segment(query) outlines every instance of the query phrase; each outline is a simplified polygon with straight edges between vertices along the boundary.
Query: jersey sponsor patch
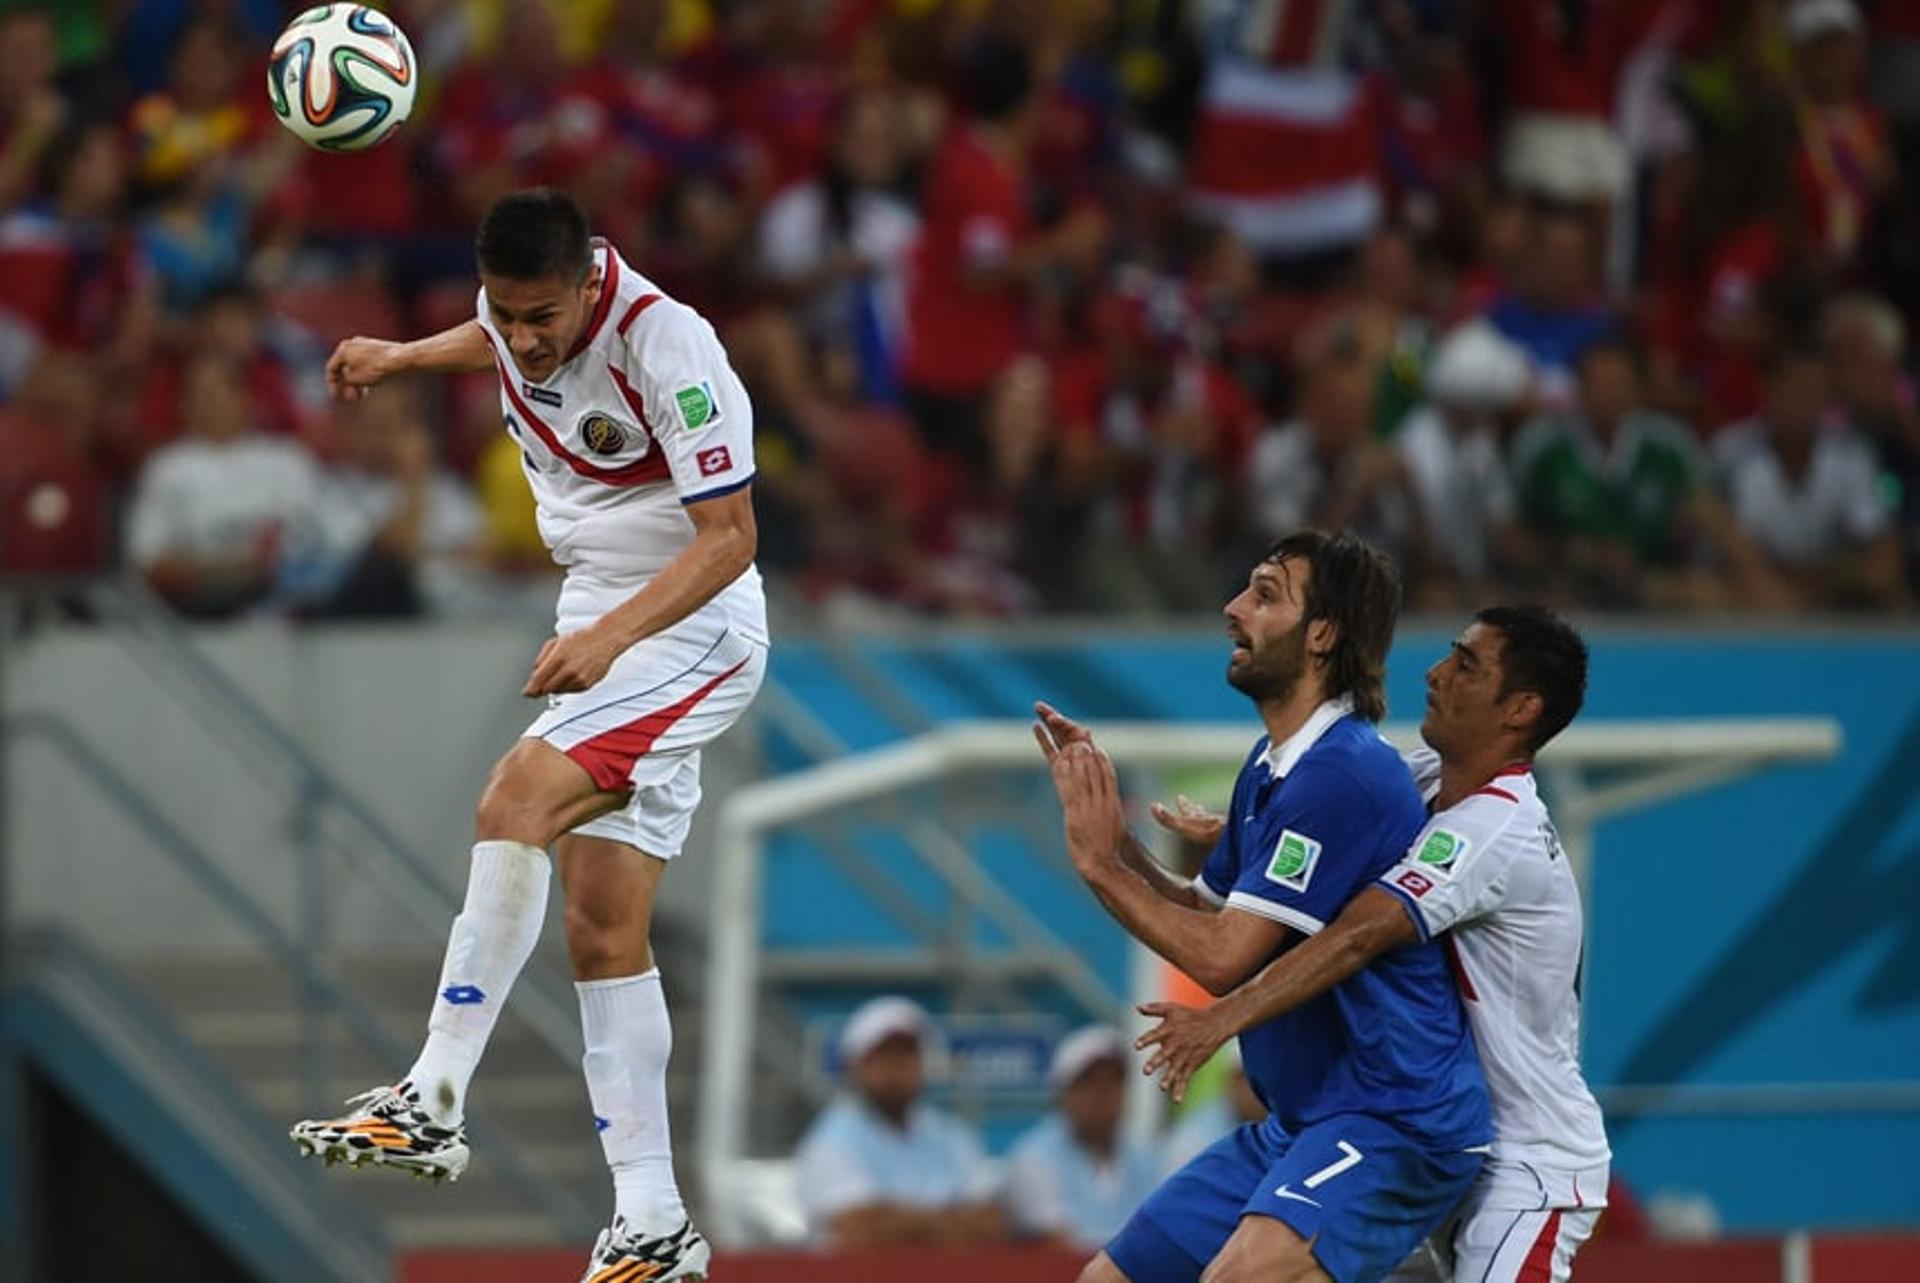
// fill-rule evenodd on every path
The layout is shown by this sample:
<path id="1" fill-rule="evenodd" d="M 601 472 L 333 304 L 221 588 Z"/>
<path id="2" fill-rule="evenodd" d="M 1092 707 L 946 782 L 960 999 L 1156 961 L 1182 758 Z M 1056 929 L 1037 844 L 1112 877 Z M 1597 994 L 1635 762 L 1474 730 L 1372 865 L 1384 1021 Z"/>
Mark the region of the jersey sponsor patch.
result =
<path id="1" fill-rule="evenodd" d="M 709 381 L 679 389 L 674 395 L 685 429 L 691 431 L 704 429 L 720 422 L 722 414 Z"/>
<path id="2" fill-rule="evenodd" d="M 1417 870 L 1408 869 L 1400 872 L 1394 880 L 1394 884 L 1418 899 L 1423 897 L 1434 889 L 1435 885 L 1432 879 Z"/>
<path id="3" fill-rule="evenodd" d="M 1461 835 L 1445 829 L 1433 829 L 1423 842 L 1416 856 L 1417 861 L 1430 871 L 1441 876 L 1450 876 L 1454 866 L 1470 847 L 1470 841 Z"/>
<path id="4" fill-rule="evenodd" d="M 597 455 L 611 456 L 619 453 L 627 444 L 625 432 L 617 422 L 605 414 L 595 413 L 587 415 L 581 422 L 580 431 L 582 440 L 588 450 Z"/>
<path id="5" fill-rule="evenodd" d="M 563 397 L 560 392 L 538 387 L 523 381 L 522 393 L 525 398 L 534 402 L 556 408 L 563 407 Z"/>
<path id="6" fill-rule="evenodd" d="M 695 458 L 701 477 L 716 476 L 729 470 L 732 466 L 729 449 L 725 445 L 696 452 Z"/>
<path id="7" fill-rule="evenodd" d="M 1290 829 L 1282 830 L 1265 873 L 1267 879 L 1293 890 L 1304 893 L 1307 889 L 1322 849 L 1320 842 Z"/>

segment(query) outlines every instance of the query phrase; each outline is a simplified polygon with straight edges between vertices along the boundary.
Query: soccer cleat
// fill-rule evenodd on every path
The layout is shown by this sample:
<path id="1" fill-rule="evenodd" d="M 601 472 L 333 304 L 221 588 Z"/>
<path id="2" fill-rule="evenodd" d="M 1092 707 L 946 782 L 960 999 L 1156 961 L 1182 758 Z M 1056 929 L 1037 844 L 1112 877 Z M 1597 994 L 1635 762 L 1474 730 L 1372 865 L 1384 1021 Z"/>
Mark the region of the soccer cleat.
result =
<path id="1" fill-rule="evenodd" d="M 329 1166 L 342 1161 L 355 1168 L 369 1163 L 408 1171 L 419 1178 L 456 1181 L 468 1165 L 469 1153 L 464 1126 L 446 1127 L 437 1124 L 420 1107 L 420 1096 L 409 1082 L 377 1088 L 348 1099 L 349 1113 L 337 1119 L 301 1121 L 288 1132 L 303 1156 L 320 1156 Z"/>
<path id="2" fill-rule="evenodd" d="M 600 1233 L 581 1283 L 666 1283 L 670 1280 L 706 1280 L 712 1251 L 706 1241 L 687 1220 L 677 1230 L 664 1236 L 649 1238 L 628 1229 L 624 1216 L 616 1216 L 611 1226 Z"/>

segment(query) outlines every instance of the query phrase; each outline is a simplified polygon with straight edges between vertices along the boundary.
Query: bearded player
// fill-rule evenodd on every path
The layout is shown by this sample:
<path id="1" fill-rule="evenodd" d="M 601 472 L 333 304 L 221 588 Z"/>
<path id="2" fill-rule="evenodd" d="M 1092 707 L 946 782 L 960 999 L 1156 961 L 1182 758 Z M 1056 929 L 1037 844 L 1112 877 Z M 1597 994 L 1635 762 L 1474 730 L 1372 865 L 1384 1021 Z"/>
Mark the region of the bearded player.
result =
<path id="1" fill-rule="evenodd" d="M 1532 776 L 1533 757 L 1579 712 L 1586 685 L 1588 651 L 1574 629 L 1541 608 L 1499 607 L 1482 611 L 1427 676 L 1428 698 L 1421 734 L 1429 747 L 1408 757 L 1431 815 L 1399 864 L 1353 898 L 1325 929 L 1206 1012 L 1159 1002 L 1141 1008 L 1163 1022 L 1138 1040 L 1157 1047 L 1145 1067 L 1175 1093 L 1225 1038 L 1278 1016 L 1395 952 L 1445 934 L 1491 1094 L 1496 1138 L 1488 1161 L 1463 1207 L 1394 1280 L 1450 1277 L 1482 1283 L 1563 1283 L 1606 1202 L 1610 1157 L 1602 1116 L 1579 1068 L 1578 1039 L 1583 920 L 1578 887 Z M 1184 808 L 1182 815 L 1158 812 L 1169 828 L 1203 838 L 1219 823 Z"/>
<path id="2" fill-rule="evenodd" d="M 626 265 L 610 245 L 590 238 L 584 215 L 564 194 L 539 189 L 506 195 L 482 216 L 476 243 L 480 283 L 475 320 L 408 344 L 358 337 L 341 342 L 326 366 L 330 390 L 352 400 L 399 374 L 497 371 L 506 429 L 520 449 L 544 540 L 564 572 L 554 637 L 544 644 L 522 689 L 548 706 L 497 764 L 480 797 L 465 905 L 453 924 L 423 1048 L 400 1082 L 356 1097 L 345 1117 L 299 1123 L 290 1132 L 304 1153 L 453 1179 L 469 1161 L 463 1117 L 467 1089 L 510 988 L 535 946 L 547 903 L 551 858 L 567 898 L 566 933 L 583 1020 L 585 1080 L 616 1193 L 615 1217 L 596 1243 L 584 1278 L 704 1279 L 711 1251 L 688 1219 L 673 1175 L 665 1086 L 672 1027 L 648 938 L 658 879 L 683 846 L 700 794 L 700 750 L 738 720 L 761 684 L 769 647 L 752 504 L 752 406 L 710 324 Z"/>

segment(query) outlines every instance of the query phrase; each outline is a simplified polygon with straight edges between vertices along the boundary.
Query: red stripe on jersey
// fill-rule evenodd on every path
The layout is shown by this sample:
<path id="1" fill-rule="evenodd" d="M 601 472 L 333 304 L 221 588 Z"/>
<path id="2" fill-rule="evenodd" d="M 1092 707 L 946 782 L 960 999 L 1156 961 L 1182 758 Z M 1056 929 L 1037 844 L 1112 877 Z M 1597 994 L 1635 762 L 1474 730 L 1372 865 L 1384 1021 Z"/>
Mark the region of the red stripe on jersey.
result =
<path id="1" fill-rule="evenodd" d="M 1562 1211 L 1555 1209 L 1549 1216 L 1515 1278 L 1517 1283 L 1552 1283 L 1554 1258 Z"/>
<path id="2" fill-rule="evenodd" d="M 628 787 L 634 763 L 679 721 L 690 713 L 719 685 L 745 666 L 743 660 L 675 703 L 592 737 L 564 751 L 588 771 L 599 788 L 605 791 L 622 791 Z"/>
<path id="3" fill-rule="evenodd" d="M 649 464 L 653 470 L 647 480 L 669 480 L 671 476 L 670 466 L 646 415 L 642 398 L 630 385 L 624 375 L 617 367 L 609 365 L 608 370 L 616 386 L 654 445 L 644 462 Z"/>
<path id="4" fill-rule="evenodd" d="M 1453 973 L 1463 998 L 1469 1002 L 1478 1002 L 1477 992 L 1466 970 L 1453 935 L 1449 933 L 1442 938 L 1450 969 Z"/>
<path id="5" fill-rule="evenodd" d="M 604 323 L 611 310 L 619 280 L 619 260 L 611 246 L 603 246 L 605 254 L 604 271 L 600 286 L 600 292 L 593 311 L 587 324 L 566 355 L 566 360 L 571 360 L 585 350 Z"/>
<path id="6" fill-rule="evenodd" d="M 510 360 L 495 344 L 495 356 L 502 387 L 515 410 L 549 449 L 579 475 L 611 485 L 630 486 L 664 480 L 670 475 L 657 447 L 641 459 L 618 468 L 604 468 L 582 459 L 568 451 L 553 430 L 535 415 L 513 386 L 509 372 L 515 369 Z M 494 339 L 488 334 L 490 345 Z"/>
<path id="7" fill-rule="evenodd" d="M 659 293 L 640 295 L 623 314 L 616 328 L 619 335 L 624 337 L 632 324 L 643 312 L 663 298 Z"/>
<path id="8" fill-rule="evenodd" d="M 1490 785 L 1474 790 L 1469 796 L 1487 795 L 1502 798 L 1510 802 L 1517 803 L 1517 797 L 1505 790 Z"/>
<path id="9" fill-rule="evenodd" d="M 1515 777 L 1530 774 L 1532 767 L 1529 762 L 1515 762 L 1508 765 L 1495 772 L 1491 778 Z"/>

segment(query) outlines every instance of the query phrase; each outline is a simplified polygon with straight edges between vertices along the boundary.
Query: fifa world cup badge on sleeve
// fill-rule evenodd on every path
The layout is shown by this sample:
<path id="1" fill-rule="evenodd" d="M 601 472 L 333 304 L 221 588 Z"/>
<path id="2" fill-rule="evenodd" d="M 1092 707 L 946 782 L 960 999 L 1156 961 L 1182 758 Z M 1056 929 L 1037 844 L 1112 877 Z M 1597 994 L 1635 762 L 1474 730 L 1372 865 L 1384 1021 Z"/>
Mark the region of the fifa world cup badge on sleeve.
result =
<path id="1" fill-rule="evenodd" d="M 1300 893 L 1306 891 L 1321 852 L 1321 843 L 1288 828 L 1282 832 L 1265 874 L 1267 879 Z"/>
<path id="2" fill-rule="evenodd" d="M 721 410 L 712 390 L 711 382 L 704 382 L 683 388 L 675 393 L 675 399 L 683 421 L 684 428 L 689 431 L 700 430 L 717 424 L 721 419 Z"/>
<path id="3" fill-rule="evenodd" d="M 1465 837 L 1444 829 L 1436 829 L 1430 833 L 1421 846 L 1416 858 L 1421 865 L 1429 871 L 1442 877 L 1450 877 L 1454 866 L 1469 848 L 1470 842 Z"/>

